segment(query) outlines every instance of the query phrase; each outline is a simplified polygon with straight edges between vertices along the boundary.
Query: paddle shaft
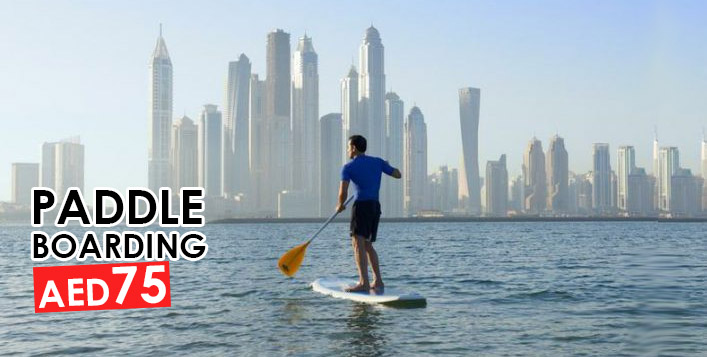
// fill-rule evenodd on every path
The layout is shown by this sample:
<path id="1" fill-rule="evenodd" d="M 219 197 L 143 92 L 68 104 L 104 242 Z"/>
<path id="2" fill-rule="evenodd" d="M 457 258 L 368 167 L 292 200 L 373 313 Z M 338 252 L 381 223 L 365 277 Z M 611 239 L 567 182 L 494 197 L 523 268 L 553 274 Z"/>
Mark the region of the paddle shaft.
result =
<path id="1" fill-rule="evenodd" d="M 306 243 L 307 245 L 317 237 L 332 220 L 337 216 L 339 212 L 335 211 L 320 228 Z M 354 197 L 352 194 L 346 201 L 345 201 L 343 205 L 346 206 Z"/>

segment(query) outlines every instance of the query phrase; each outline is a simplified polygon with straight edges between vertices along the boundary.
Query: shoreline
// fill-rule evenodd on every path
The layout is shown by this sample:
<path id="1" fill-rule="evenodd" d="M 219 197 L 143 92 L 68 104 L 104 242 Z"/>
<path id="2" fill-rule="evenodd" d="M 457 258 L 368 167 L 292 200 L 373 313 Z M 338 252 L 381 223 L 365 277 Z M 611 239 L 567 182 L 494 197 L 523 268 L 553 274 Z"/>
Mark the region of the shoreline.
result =
<path id="1" fill-rule="evenodd" d="M 487 222 L 648 222 L 671 223 L 707 223 L 707 217 L 679 218 L 635 217 L 547 217 L 527 216 L 505 217 L 423 217 L 391 218 L 381 218 L 380 222 L 399 223 L 428 223 Z M 207 224 L 243 224 L 266 223 L 319 223 L 323 222 L 324 218 L 230 218 L 228 219 L 221 219 L 207 222 Z M 349 217 L 341 217 L 333 220 L 333 222 L 341 222 L 345 223 L 349 222 Z"/>

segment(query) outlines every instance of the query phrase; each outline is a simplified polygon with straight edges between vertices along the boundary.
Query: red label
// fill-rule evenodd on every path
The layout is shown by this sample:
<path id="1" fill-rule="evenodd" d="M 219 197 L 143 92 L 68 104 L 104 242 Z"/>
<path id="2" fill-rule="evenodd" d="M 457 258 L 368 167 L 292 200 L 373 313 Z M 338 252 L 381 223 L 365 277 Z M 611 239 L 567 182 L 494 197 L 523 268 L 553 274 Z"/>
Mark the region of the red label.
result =
<path id="1" fill-rule="evenodd" d="M 169 268 L 169 261 L 161 262 L 139 262 L 115 264 L 105 264 L 37 267 L 33 269 L 35 313 L 75 311 L 166 307 L 171 307 Z"/>

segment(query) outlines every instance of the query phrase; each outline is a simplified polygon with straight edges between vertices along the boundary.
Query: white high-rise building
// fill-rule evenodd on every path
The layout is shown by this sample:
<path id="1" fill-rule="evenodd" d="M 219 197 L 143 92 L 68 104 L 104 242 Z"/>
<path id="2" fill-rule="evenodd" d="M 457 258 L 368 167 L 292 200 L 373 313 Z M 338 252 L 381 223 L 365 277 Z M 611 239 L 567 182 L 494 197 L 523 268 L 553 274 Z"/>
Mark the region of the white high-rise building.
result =
<path id="1" fill-rule="evenodd" d="M 396 93 L 390 92 L 386 94 L 385 109 L 386 107 L 386 132 L 387 136 L 386 145 L 386 159 L 390 165 L 396 168 L 401 168 L 404 161 L 404 103 Z M 404 200 L 403 183 L 398 180 L 383 180 L 383 184 L 381 192 L 383 206 L 382 210 L 385 217 L 404 217 Z"/>
<path id="2" fill-rule="evenodd" d="M 427 208 L 445 213 L 449 213 L 455 211 L 458 207 L 458 182 L 458 170 L 453 168 L 451 170 L 447 165 L 438 167 L 437 171 L 430 175 L 430 183 L 426 193 L 428 197 Z"/>
<path id="3" fill-rule="evenodd" d="M 635 163 L 635 151 L 633 146 L 620 146 L 618 150 L 617 182 L 617 206 L 620 211 L 628 211 L 631 193 L 631 185 L 629 185 L 629 178 L 634 172 L 636 168 Z"/>
<path id="4" fill-rule="evenodd" d="M 403 175 L 404 185 L 404 208 L 406 216 L 413 216 L 425 208 L 425 189 L 427 185 L 427 132 L 423 114 L 417 106 L 413 106 L 410 111 L 405 124 L 405 154 Z"/>
<path id="5" fill-rule="evenodd" d="M 359 118 L 365 127 L 362 134 L 367 140 L 367 155 L 385 157 L 384 146 L 386 133 L 385 126 L 385 83 L 384 60 L 384 48 L 378 30 L 371 26 L 367 30 L 360 48 L 359 66 L 360 74 L 358 96 L 359 94 Z"/>
<path id="6" fill-rule="evenodd" d="M 57 201 L 62 200 L 67 190 L 71 187 L 76 187 L 83 192 L 84 188 L 84 145 L 80 144 L 80 137 L 74 137 L 57 142 L 49 143 L 44 143 L 42 147 L 42 159 L 41 164 L 42 186 L 51 188 L 57 193 Z"/>
<path id="7" fill-rule="evenodd" d="M 358 73 L 353 65 L 352 65 L 347 76 L 341 80 L 341 100 L 342 122 L 343 155 L 342 158 L 343 162 L 347 161 L 349 157 L 345 157 L 347 150 L 348 138 L 353 135 L 362 135 L 366 134 L 364 126 L 361 122 L 361 118 L 358 114 Z"/>
<path id="8" fill-rule="evenodd" d="M 504 154 L 496 161 L 488 161 L 486 166 L 485 193 L 485 214 L 488 216 L 497 216 L 506 217 L 508 209 L 508 192 L 509 188 L 508 179 L 508 174 L 506 164 L 506 155 Z"/>
<path id="9" fill-rule="evenodd" d="M 659 144 L 657 136 L 657 130 L 654 136 L 652 159 L 653 159 L 652 166 L 653 171 L 653 175 L 655 179 L 655 184 L 653 192 L 654 194 L 653 200 L 654 200 L 653 204 L 654 208 L 658 209 L 659 205 L 660 197 L 659 198 L 660 192 L 660 177 L 659 154 Z"/>
<path id="10" fill-rule="evenodd" d="M 251 209 L 256 213 L 266 213 L 266 211 L 274 211 L 275 205 L 273 196 L 267 194 L 270 186 L 265 177 L 269 165 L 267 157 L 269 156 L 268 137 L 266 118 L 265 82 L 259 79 L 258 74 L 252 74 L 250 82 L 249 107 L 249 152 L 250 156 L 249 163 L 250 171 L 251 175 L 250 180 L 249 200 Z"/>
<path id="11" fill-rule="evenodd" d="M 222 195 L 221 188 L 222 188 L 221 181 L 222 176 L 221 172 L 222 138 L 222 116 L 216 105 L 210 104 L 206 104 L 200 115 L 198 131 L 198 180 L 199 186 L 205 188 L 205 196 L 217 197 Z"/>
<path id="12" fill-rule="evenodd" d="M 31 205 L 31 191 L 33 187 L 39 187 L 39 163 L 12 163 L 12 202 L 21 205 Z"/>
<path id="13" fill-rule="evenodd" d="M 551 138 L 546 157 L 546 173 L 548 184 L 547 209 L 556 213 L 566 213 L 569 209 L 568 184 L 569 180 L 568 155 L 564 143 L 564 139 L 556 135 Z"/>
<path id="14" fill-rule="evenodd" d="M 595 212 L 602 213 L 606 213 L 611 210 L 614 205 L 612 202 L 612 173 L 610 159 L 609 144 L 603 143 L 595 143 L 593 146 L 593 160 L 592 183 L 592 201 Z"/>
<path id="15" fill-rule="evenodd" d="M 533 137 L 529 143 L 524 155 L 524 159 L 522 169 L 524 180 L 524 208 L 525 212 L 533 214 L 539 214 L 545 211 L 547 202 L 546 198 L 547 182 L 546 175 L 545 154 L 543 153 L 542 144 L 537 138 Z"/>
<path id="16" fill-rule="evenodd" d="M 339 113 L 331 113 L 323 116 L 320 120 L 320 130 L 321 136 L 320 149 L 321 155 L 320 168 L 320 178 L 319 195 L 320 199 L 318 207 L 318 212 L 319 216 L 324 217 L 328 216 L 332 213 L 337 201 L 339 184 L 341 180 L 342 154 L 343 141 L 342 134 L 342 115 Z"/>
<path id="17" fill-rule="evenodd" d="M 292 168 L 293 178 L 292 189 L 299 191 L 303 191 L 311 203 L 309 212 L 301 212 L 302 216 L 318 215 L 317 207 L 320 184 L 319 186 L 320 147 L 319 122 L 318 57 L 312 44 L 312 38 L 305 36 L 299 39 L 298 44 L 293 56 L 292 79 Z"/>
<path id="18" fill-rule="evenodd" d="M 179 190 L 184 187 L 195 187 L 199 185 L 198 178 L 198 128 L 190 118 L 184 116 L 175 122 L 172 127 L 172 140 L 171 161 L 172 173 L 171 175 L 173 194 L 179 193 Z"/>
<path id="19" fill-rule="evenodd" d="M 659 188 L 659 203 L 658 207 L 659 211 L 667 212 L 671 212 L 671 201 L 672 197 L 671 193 L 672 189 L 672 177 L 677 173 L 680 168 L 679 152 L 677 147 L 663 147 L 659 149 L 659 178 L 656 180 L 660 182 Z"/>
<path id="20" fill-rule="evenodd" d="M 241 193 L 246 193 L 248 190 L 250 177 L 249 162 L 250 155 L 249 136 L 250 131 L 249 124 L 249 100 L 251 68 L 251 64 L 246 54 L 241 54 L 238 60 L 229 62 L 228 76 L 226 82 L 224 108 L 224 120 L 222 170 L 222 176 L 223 193 L 228 196 Z"/>
<path id="21" fill-rule="evenodd" d="M 274 212 L 276 208 L 278 193 L 289 188 L 292 182 L 291 147 L 291 69 L 290 34 L 278 29 L 269 33 L 267 37 L 266 66 L 266 127 L 268 140 L 267 170 L 264 174 L 264 182 L 270 185 L 266 192 L 268 198 L 266 203 L 268 210 Z"/>
<path id="22" fill-rule="evenodd" d="M 160 24 L 160 33 L 150 61 L 150 81 L 149 85 L 150 103 L 148 134 L 148 187 L 154 192 L 158 192 L 160 187 L 170 187 L 170 170 L 169 166 L 173 97 L 173 72 L 172 65 L 162 33 Z"/>
<path id="23" fill-rule="evenodd" d="M 703 137 L 701 145 L 701 160 L 702 162 L 701 167 L 703 182 L 702 207 L 702 211 L 707 211 L 707 137 L 705 137 L 703 132 Z"/>
<path id="24" fill-rule="evenodd" d="M 461 194 L 467 197 L 465 201 L 467 213 L 473 214 L 477 214 L 481 213 L 481 206 L 478 155 L 478 133 L 480 106 L 480 88 L 460 88 L 459 95 L 460 119 L 462 140 L 463 154 L 462 176 L 465 177 L 466 183 L 461 187 L 466 187 L 467 191 Z"/>

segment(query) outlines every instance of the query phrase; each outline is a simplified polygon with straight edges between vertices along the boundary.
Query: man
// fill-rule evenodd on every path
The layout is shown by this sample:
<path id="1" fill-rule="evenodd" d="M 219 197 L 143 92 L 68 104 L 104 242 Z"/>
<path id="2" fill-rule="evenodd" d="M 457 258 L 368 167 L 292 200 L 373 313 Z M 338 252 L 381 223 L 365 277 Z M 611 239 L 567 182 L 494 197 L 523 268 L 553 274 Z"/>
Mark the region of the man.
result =
<path id="1" fill-rule="evenodd" d="M 381 212 L 379 200 L 379 194 L 382 172 L 397 179 L 402 178 L 399 170 L 389 165 L 387 161 L 380 158 L 365 155 L 367 144 L 366 139 L 359 135 L 354 135 L 349 138 L 347 154 L 351 161 L 343 166 L 341 173 L 341 181 L 339 190 L 337 212 L 342 212 L 345 208 L 344 203 L 348 196 L 349 181 L 353 181 L 356 189 L 356 198 L 353 204 L 350 227 L 354 257 L 360 278 L 357 284 L 345 290 L 351 292 L 374 290 L 383 292 L 384 286 L 379 266 L 378 256 L 373 246 L 376 239 L 378 225 Z M 373 284 L 369 284 L 367 261 L 370 261 L 373 273 Z"/>

